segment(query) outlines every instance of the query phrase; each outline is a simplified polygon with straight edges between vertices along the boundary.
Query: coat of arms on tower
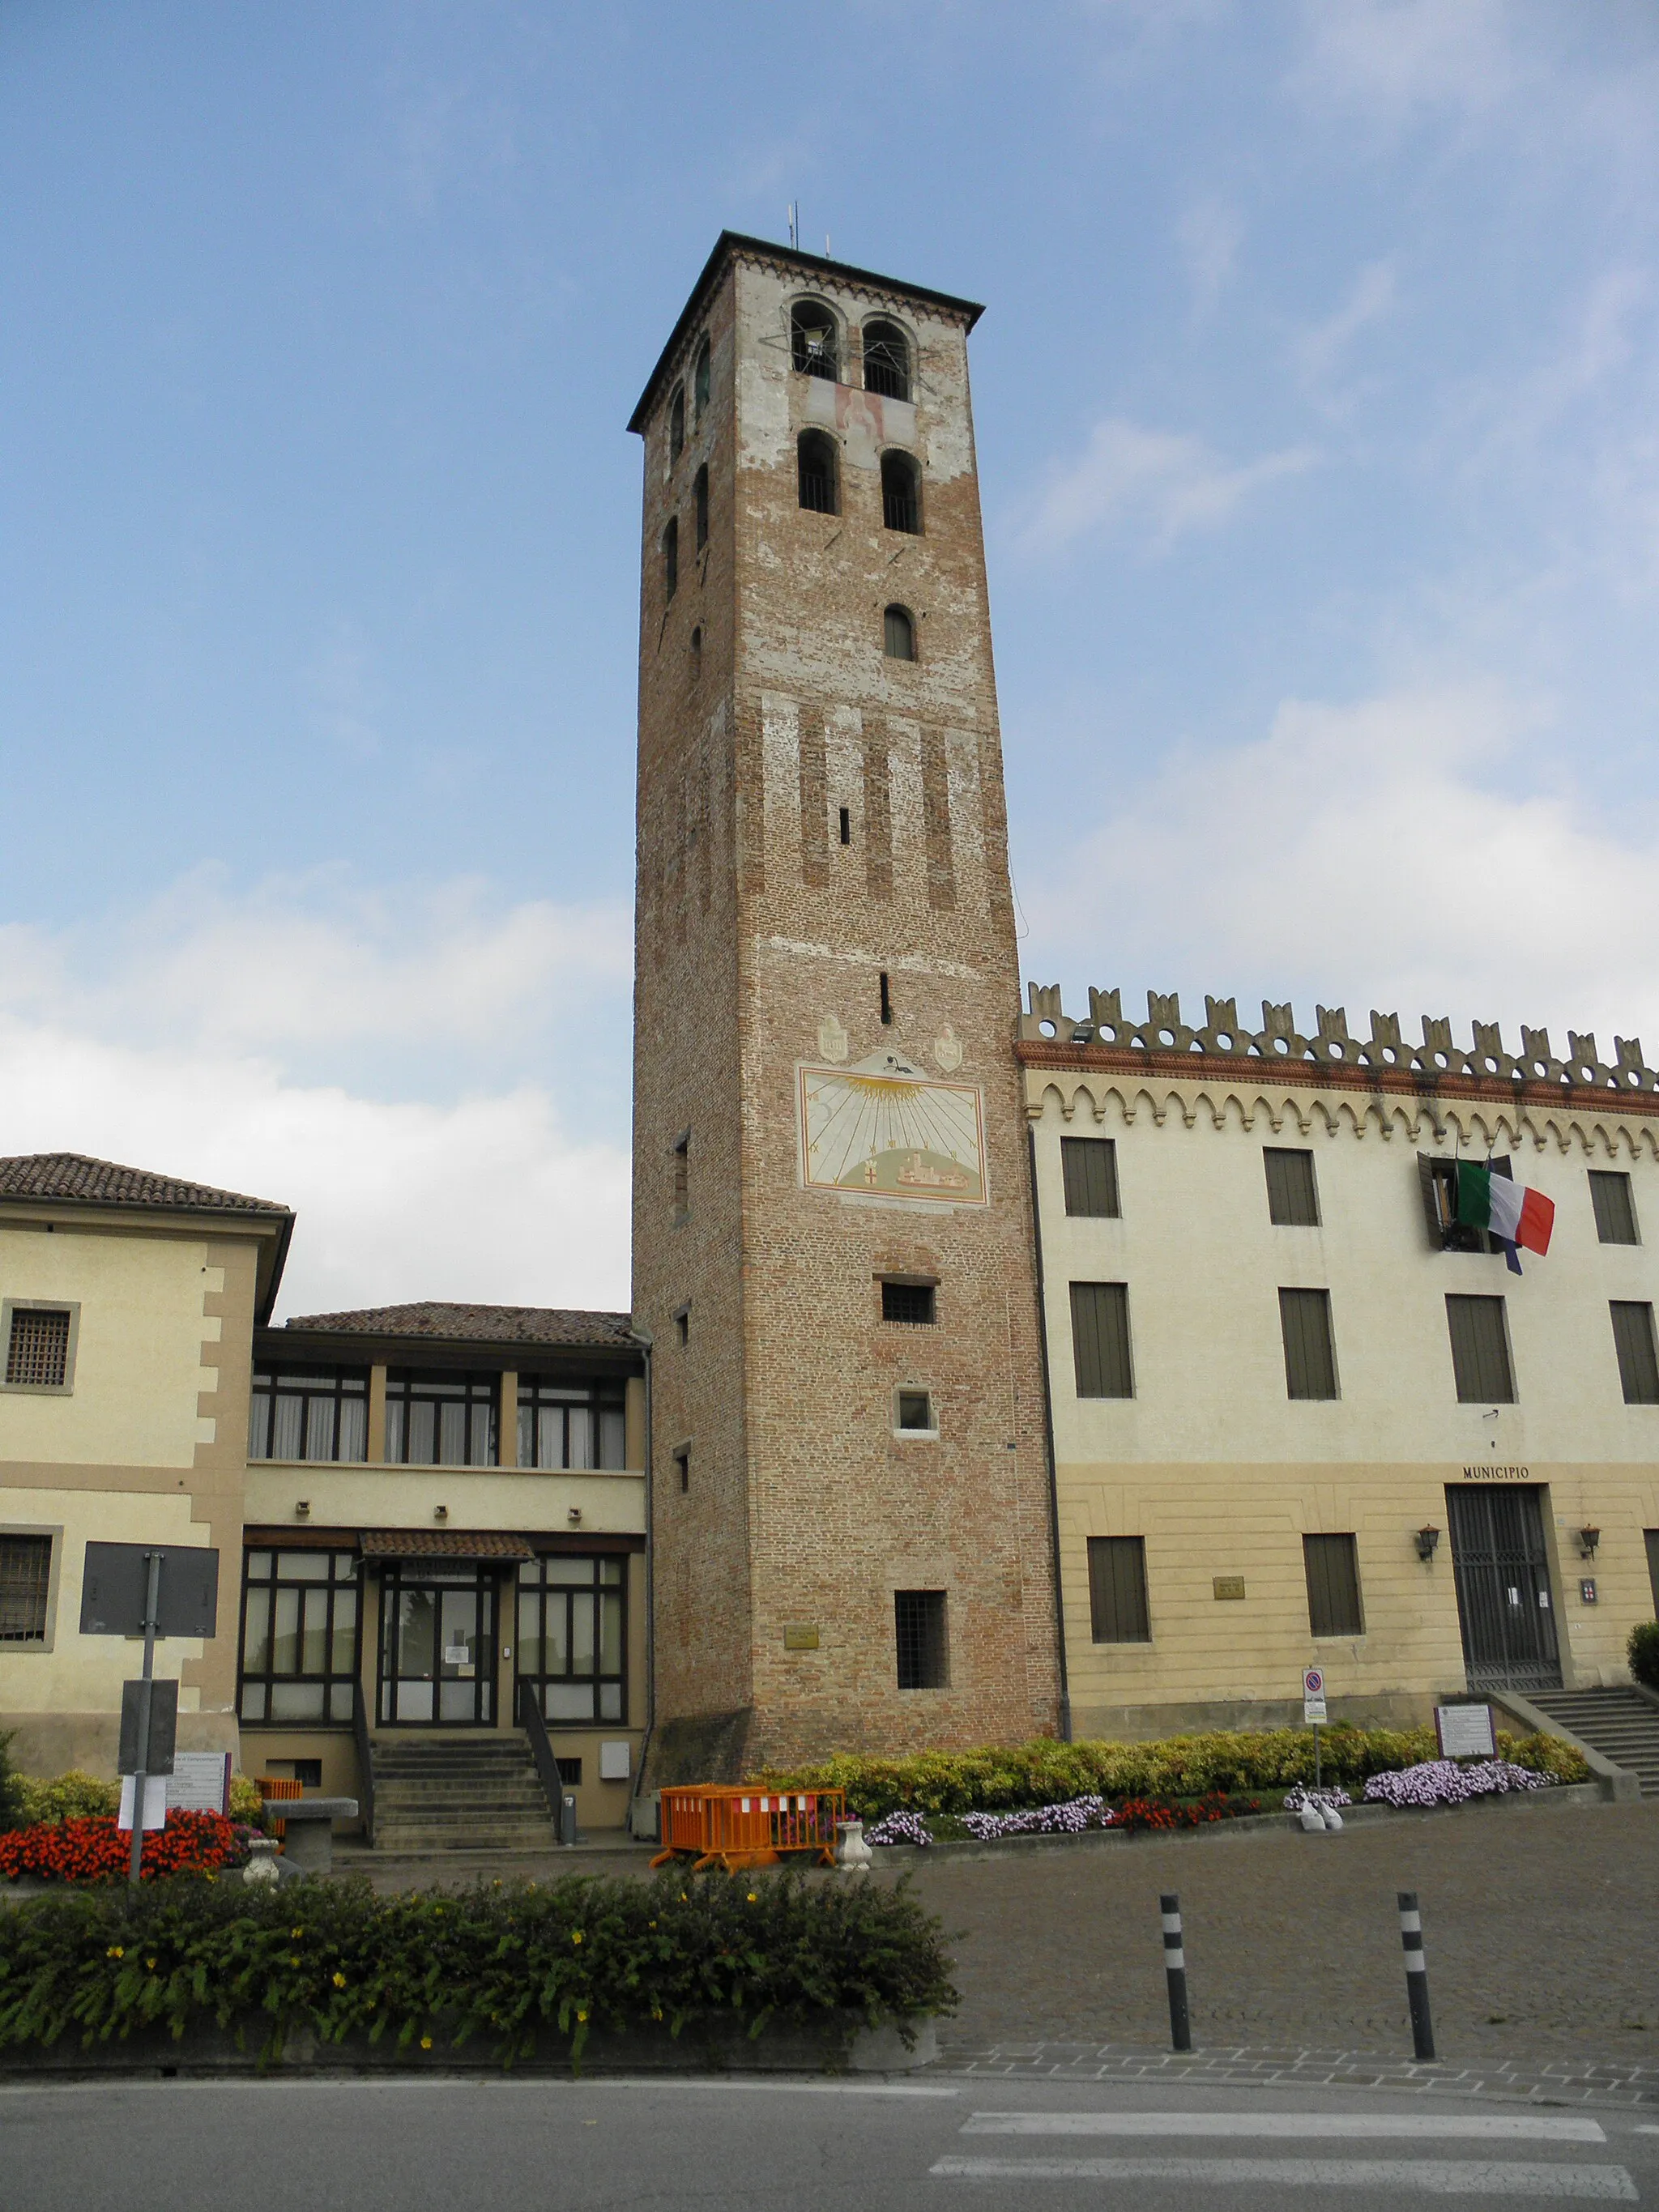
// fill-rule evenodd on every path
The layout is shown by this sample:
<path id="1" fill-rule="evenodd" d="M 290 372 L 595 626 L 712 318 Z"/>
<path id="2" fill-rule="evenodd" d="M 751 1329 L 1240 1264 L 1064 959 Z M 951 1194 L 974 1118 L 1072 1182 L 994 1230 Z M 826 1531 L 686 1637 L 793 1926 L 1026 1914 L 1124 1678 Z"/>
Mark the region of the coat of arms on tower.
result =
<path id="1" fill-rule="evenodd" d="M 851 1068 L 801 1065 L 798 1073 L 802 1178 L 805 1187 L 879 1199 L 956 1206 L 981 1206 L 987 1202 L 981 1096 L 976 1086 L 932 1079 L 900 1055 L 890 1052 L 876 1054 Z"/>

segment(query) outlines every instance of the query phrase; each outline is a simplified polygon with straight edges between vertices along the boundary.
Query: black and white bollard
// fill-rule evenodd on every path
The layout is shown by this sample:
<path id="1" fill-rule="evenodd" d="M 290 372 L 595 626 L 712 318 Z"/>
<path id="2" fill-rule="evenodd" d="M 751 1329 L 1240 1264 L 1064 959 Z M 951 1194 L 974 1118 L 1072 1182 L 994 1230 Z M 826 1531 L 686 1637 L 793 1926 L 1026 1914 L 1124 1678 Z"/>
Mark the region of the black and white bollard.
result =
<path id="1" fill-rule="evenodd" d="M 1397 1894 L 1415 2057 L 1419 2061 L 1435 2061 L 1436 2053 L 1431 2015 L 1419 1898 L 1416 1892 L 1401 1892 Z"/>
<path id="2" fill-rule="evenodd" d="M 1179 2051 L 1191 2051 L 1191 2042 L 1182 1929 L 1177 1894 L 1162 1893 L 1160 1902 L 1173 2050 Z"/>

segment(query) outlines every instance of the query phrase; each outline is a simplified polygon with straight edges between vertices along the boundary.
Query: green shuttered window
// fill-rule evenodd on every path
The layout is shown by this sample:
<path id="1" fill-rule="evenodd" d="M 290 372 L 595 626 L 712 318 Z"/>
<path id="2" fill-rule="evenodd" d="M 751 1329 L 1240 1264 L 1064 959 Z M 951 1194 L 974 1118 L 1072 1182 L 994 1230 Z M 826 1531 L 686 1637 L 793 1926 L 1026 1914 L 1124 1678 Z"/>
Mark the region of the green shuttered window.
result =
<path id="1" fill-rule="evenodd" d="M 1610 1311 L 1624 1398 L 1626 1404 L 1659 1404 L 1659 1358 L 1656 1354 L 1653 1308 L 1650 1302 L 1611 1301 Z"/>
<path id="2" fill-rule="evenodd" d="M 1355 1636 L 1364 1633 L 1355 1538 L 1352 1534 L 1305 1535 L 1303 1540 L 1311 1634 L 1316 1638 Z"/>
<path id="3" fill-rule="evenodd" d="M 1605 1244 L 1637 1245 L 1639 1242 L 1629 1174 L 1623 1171 L 1589 1170 L 1589 1178 L 1599 1241 Z"/>
<path id="4" fill-rule="evenodd" d="M 1127 1285 L 1121 1283 L 1073 1283 L 1070 1289 L 1077 1395 L 1081 1398 L 1128 1398 L 1133 1395 L 1128 1320 Z"/>
<path id="5" fill-rule="evenodd" d="M 1313 1155 L 1308 1151 L 1268 1147 L 1263 1152 L 1269 1203 L 1270 1221 L 1276 1225 L 1318 1226 L 1320 1222 Z"/>
<path id="6" fill-rule="evenodd" d="M 1088 1558 L 1092 1640 L 1096 1643 L 1146 1643 L 1151 1641 L 1143 1538 L 1136 1536 L 1088 1539 Z"/>
<path id="7" fill-rule="evenodd" d="M 1288 1397 L 1293 1401 L 1334 1400 L 1338 1393 L 1328 1292 L 1322 1289 L 1281 1288 L 1279 1292 Z"/>
<path id="8" fill-rule="evenodd" d="M 1066 1211 L 1068 1216 L 1116 1218 L 1121 1214 L 1115 1139 L 1063 1137 L 1060 1141 Z"/>
<path id="9" fill-rule="evenodd" d="M 1513 1402 L 1516 1395 L 1507 1337 L 1504 1299 L 1500 1297 L 1447 1294 L 1446 1304 L 1457 1395 L 1461 1402 Z"/>

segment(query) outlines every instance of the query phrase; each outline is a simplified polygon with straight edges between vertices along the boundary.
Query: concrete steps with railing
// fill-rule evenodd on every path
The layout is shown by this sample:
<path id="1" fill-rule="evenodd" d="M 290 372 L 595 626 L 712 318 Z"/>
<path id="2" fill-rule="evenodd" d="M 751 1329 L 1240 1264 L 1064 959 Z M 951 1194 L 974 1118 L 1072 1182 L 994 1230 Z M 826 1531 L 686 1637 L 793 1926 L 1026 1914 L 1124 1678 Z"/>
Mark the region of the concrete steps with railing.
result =
<path id="1" fill-rule="evenodd" d="M 1529 1701 L 1555 1723 L 1617 1766 L 1638 1776 L 1644 1797 L 1659 1797 L 1659 1701 L 1651 1701 L 1637 1688 L 1611 1687 L 1530 1692 Z"/>
<path id="2" fill-rule="evenodd" d="M 481 1739 L 441 1738 L 431 1741 L 377 1739 L 373 1747 L 375 1807 L 374 1847 L 377 1852 L 399 1853 L 483 1850 L 543 1850 L 556 1844 L 553 1820 L 526 1739 L 517 1733 Z"/>

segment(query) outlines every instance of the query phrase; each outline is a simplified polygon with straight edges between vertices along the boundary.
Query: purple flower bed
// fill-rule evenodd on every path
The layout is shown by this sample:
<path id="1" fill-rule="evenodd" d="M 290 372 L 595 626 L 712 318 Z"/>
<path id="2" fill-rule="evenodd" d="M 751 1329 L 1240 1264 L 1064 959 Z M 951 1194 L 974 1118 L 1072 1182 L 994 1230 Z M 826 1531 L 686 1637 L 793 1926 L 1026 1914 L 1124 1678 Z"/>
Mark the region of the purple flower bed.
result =
<path id="1" fill-rule="evenodd" d="M 1286 1812 L 1297 1813 L 1308 1807 L 1322 1810 L 1328 1808 L 1339 1809 L 1352 1802 L 1350 1793 L 1341 1786 L 1316 1790 L 1297 1784 L 1287 1792 L 1283 1802 Z"/>
<path id="2" fill-rule="evenodd" d="M 972 1837 L 982 1840 L 1029 1833 L 1074 1833 L 1116 1825 L 1116 1816 L 1102 1796 L 1085 1795 L 1069 1802 L 1020 1810 L 1003 1814 L 972 1812 L 961 1815 L 962 1824 Z"/>
<path id="3" fill-rule="evenodd" d="M 1401 1771 L 1373 1775 L 1365 1784 L 1364 1799 L 1402 1807 L 1431 1807 L 1464 1802 L 1481 1796 L 1547 1788 L 1552 1778 L 1503 1760 L 1491 1760 L 1462 1767 L 1449 1760 L 1432 1760 Z"/>
<path id="4" fill-rule="evenodd" d="M 900 1810 L 890 1813 L 879 1821 L 865 1828 L 865 1840 L 872 1845 L 903 1844 L 924 1847 L 929 1844 L 931 1838 L 922 1817 L 915 1813 Z"/>

